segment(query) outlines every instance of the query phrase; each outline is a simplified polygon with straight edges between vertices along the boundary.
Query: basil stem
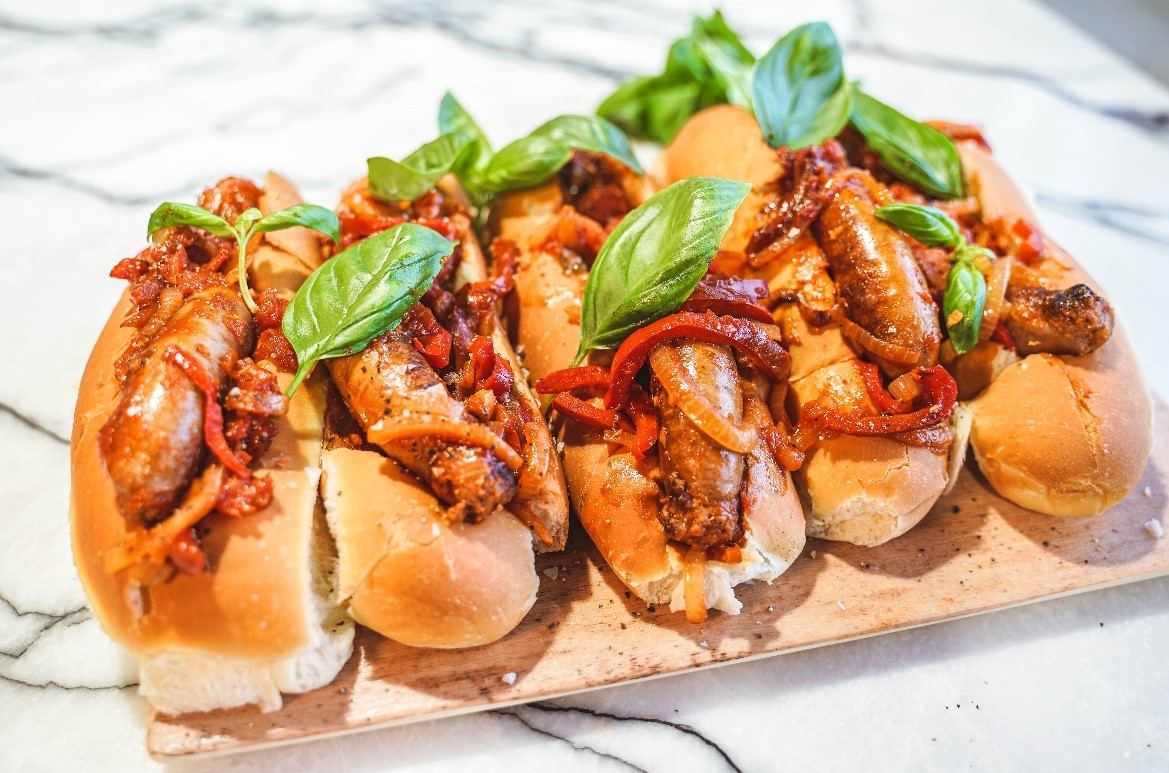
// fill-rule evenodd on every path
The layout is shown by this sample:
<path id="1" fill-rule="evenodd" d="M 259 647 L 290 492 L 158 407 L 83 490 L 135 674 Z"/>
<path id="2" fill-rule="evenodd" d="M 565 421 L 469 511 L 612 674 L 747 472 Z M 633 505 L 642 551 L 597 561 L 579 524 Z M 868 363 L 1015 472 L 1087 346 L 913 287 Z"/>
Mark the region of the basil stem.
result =
<path id="1" fill-rule="evenodd" d="M 700 177 L 681 180 L 660 191 L 626 216 L 605 242 L 593 264 L 583 293 L 581 315 L 581 342 L 573 364 L 579 364 L 592 348 L 613 349 L 634 331 L 678 309 L 705 274 L 750 186 L 720 178 Z"/>

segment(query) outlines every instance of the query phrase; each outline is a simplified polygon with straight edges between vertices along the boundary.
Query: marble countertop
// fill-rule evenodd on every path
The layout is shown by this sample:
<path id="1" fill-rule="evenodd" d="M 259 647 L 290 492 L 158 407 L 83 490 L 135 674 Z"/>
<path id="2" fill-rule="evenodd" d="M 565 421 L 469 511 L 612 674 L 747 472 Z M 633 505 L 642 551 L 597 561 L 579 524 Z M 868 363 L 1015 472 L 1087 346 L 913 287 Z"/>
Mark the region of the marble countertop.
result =
<path id="1" fill-rule="evenodd" d="M 685 30 L 694 4 L 561 0 L 311 3 L 286 0 L 20 3 L 8 0 L 0 10 L 0 211 L 5 226 L 0 301 L 0 438 L 0 754 L 0 769 L 153 767 L 143 748 L 147 706 L 136 693 L 134 663 L 99 631 L 75 577 L 68 546 L 68 440 L 76 389 L 84 361 L 122 286 L 105 275 L 114 260 L 137 251 L 149 210 L 163 198 L 191 199 L 203 185 L 229 173 L 256 175 L 275 167 L 299 182 L 310 199 L 329 205 L 370 154 L 401 155 L 432 136 L 438 96 L 452 88 L 496 141 L 509 140 L 556 113 L 587 112 L 625 75 L 658 69 L 667 43 Z M 836 769 L 1166 769 L 1169 765 L 1169 677 L 1164 643 L 1169 637 L 1169 578 L 822 649 L 598 691 L 557 701 L 206 761 L 199 767 L 451 770 L 582 769 L 689 770 Z M 1169 177 L 1169 92 L 1038 5 L 1018 0 L 955 3 L 840 0 L 770 9 L 745 1 L 722 3 L 729 19 L 759 52 L 788 27 L 816 17 L 830 21 L 845 45 L 848 70 L 872 92 L 914 115 L 981 123 L 1003 162 L 1033 191 L 1044 225 L 1106 286 L 1130 331 L 1154 392 L 1169 397 L 1169 358 L 1165 358 L 1165 289 L 1169 284 L 1169 207 L 1160 191 Z"/>

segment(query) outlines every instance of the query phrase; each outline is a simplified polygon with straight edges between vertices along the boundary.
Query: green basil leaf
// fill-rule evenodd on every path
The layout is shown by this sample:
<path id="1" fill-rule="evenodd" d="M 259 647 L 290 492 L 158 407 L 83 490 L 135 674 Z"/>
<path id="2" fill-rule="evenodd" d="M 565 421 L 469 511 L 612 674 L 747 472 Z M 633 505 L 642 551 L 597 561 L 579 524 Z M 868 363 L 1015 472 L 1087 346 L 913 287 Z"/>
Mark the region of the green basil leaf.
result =
<path id="1" fill-rule="evenodd" d="M 337 215 L 331 210 L 318 205 L 308 204 L 298 204 L 268 214 L 256 221 L 253 231 L 263 233 L 282 230 L 298 226 L 305 227 L 328 236 L 335 243 L 340 244 L 340 224 Z"/>
<path id="2" fill-rule="evenodd" d="M 441 100 L 438 117 L 439 135 L 453 135 L 464 139 L 468 145 L 467 149 L 458 155 L 452 167 L 460 182 L 474 203 L 480 206 L 486 201 L 486 194 L 480 189 L 479 180 L 481 173 L 489 163 L 493 154 L 489 141 L 476 122 L 450 92 L 446 92 Z"/>
<path id="3" fill-rule="evenodd" d="M 728 27 L 720 11 L 716 11 L 708 20 L 696 16 L 692 24 L 691 38 L 710 72 L 710 78 L 725 95 L 726 101 L 753 111 L 751 88 L 752 70 L 756 58 L 745 46 L 735 32 Z"/>
<path id="4" fill-rule="evenodd" d="M 702 84 L 690 79 L 662 75 L 649 78 L 637 78 L 623 84 L 597 107 L 597 114 L 613 123 L 629 134 L 663 144 L 670 142 L 687 119 L 702 108 L 716 103 Z"/>
<path id="5" fill-rule="evenodd" d="M 383 157 L 374 157 L 367 160 L 369 188 L 375 198 L 392 203 L 415 200 L 435 187 L 441 178 L 453 169 L 461 154 L 472 144 L 465 134 L 445 134 L 421 146 L 399 162 Z"/>
<path id="6" fill-rule="evenodd" d="M 890 172 L 902 180 L 916 186 L 928 195 L 945 200 L 963 196 L 962 168 L 956 147 L 950 138 L 933 128 L 909 118 L 889 106 L 862 92 L 858 92 L 853 101 L 851 121 Z"/>
<path id="7" fill-rule="evenodd" d="M 290 302 L 283 318 L 282 329 L 297 355 L 299 368 L 287 392 L 290 396 L 319 360 L 353 353 L 363 349 L 376 337 L 397 326 L 406 312 L 430 287 L 444 260 L 456 245 L 432 230 L 415 224 L 405 223 L 365 239 L 325 262 L 309 276 Z"/>
<path id="8" fill-rule="evenodd" d="M 954 252 L 950 257 L 951 261 L 958 261 L 962 260 L 972 262 L 981 269 L 988 269 L 991 264 L 999 258 L 991 249 L 982 246 L 963 242 Z"/>
<path id="9" fill-rule="evenodd" d="M 579 363 L 592 348 L 615 348 L 632 332 L 678 309 L 703 277 L 750 186 L 721 178 L 699 177 L 681 180 L 660 191 L 626 216 L 605 242 L 593 264 L 582 298 L 580 347 L 575 360 Z"/>
<path id="10" fill-rule="evenodd" d="M 235 220 L 234 227 L 237 236 L 241 239 L 250 232 L 254 224 L 262 218 L 262 213 L 258 208 L 252 207 L 241 213 Z"/>
<path id="11" fill-rule="evenodd" d="M 621 163 L 639 175 L 644 173 L 632 151 L 628 138 L 618 127 L 603 118 L 579 115 L 562 115 L 547 122 L 532 132 L 530 136 L 546 137 L 570 149 L 603 154 Z"/>
<path id="12" fill-rule="evenodd" d="M 225 237 L 234 235 L 235 231 L 226 220 L 198 206 L 173 202 L 165 202 L 156 208 L 149 218 L 147 234 L 148 238 L 160 229 L 173 226 L 192 226 L 200 228 L 217 236 Z"/>
<path id="13" fill-rule="evenodd" d="M 958 224 L 936 207 L 899 203 L 879 207 L 875 212 L 876 217 L 889 223 L 899 230 L 909 235 L 924 245 L 934 247 L 958 247 L 965 242 Z"/>
<path id="14" fill-rule="evenodd" d="M 943 312 L 951 341 L 957 354 L 963 354 L 971 349 L 977 343 L 986 299 L 986 281 L 980 270 L 970 260 L 959 260 L 950 268 L 947 286 L 944 296 Z"/>
<path id="15" fill-rule="evenodd" d="M 479 177 L 479 182 L 483 189 L 491 193 L 529 187 L 542 183 L 567 163 L 572 157 L 571 149 L 557 141 L 546 136 L 532 135 L 508 144 L 495 155 Z"/>
<path id="16" fill-rule="evenodd" d="M 772 147 L 787 146 L 793 149 L 816 145 L 839 132 L 848 120 L 852 89 L 845 79 L 839 43 L 829 25 L 821 21 L 799 26 L 783 36 L 755 66 L 752 85 L 755 113 L 766 138 Z"/>

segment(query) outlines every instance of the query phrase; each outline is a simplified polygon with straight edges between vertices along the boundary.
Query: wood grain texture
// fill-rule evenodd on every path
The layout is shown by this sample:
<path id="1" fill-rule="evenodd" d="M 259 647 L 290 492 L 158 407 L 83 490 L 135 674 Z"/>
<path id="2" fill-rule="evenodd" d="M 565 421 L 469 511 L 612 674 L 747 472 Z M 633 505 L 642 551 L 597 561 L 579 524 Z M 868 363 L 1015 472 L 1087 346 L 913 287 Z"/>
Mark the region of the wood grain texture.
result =
<path id="1" fill-rule="evenodd" d="M 1144 522 L 1168 514 L 1166 480 L 1169 471 L 1169 409 L 1157 404 L 1158 433 L 1145 475 L 1133 494 L 1105 515 L 1092 518 L 1056 518 L 1029 513 L 998 498 L 969 464 L 955 490 L 939 502 L 923 522 L 907 534 L 876 549 L 812 540 L 792 568 L 771 586 L 760 584 L 739 589 L 744 608 L 738 617 L 714 612 L 707 623 L 694 627 L 666 608 L 647 608 L 612 575 L 580 528 L 574 525 L 567 552 L 539 557 L 542 585 L 539 601 L 522 624 L 504 640 L 481 648 L 453 652 L 404 647 L 359 627 L 354 655 L 333 684 L 307 694 L 287 696 L 282 711 L 266 715 L 253 708 L 171 717 L 155 715 L 148 730 L 149 753 L 160 758 L 235 750 L 405 723 L 564 695 L 613 684 L 830 644 L 1162 575 L 1169 574 L 1169 539 L 1154 539 L 1145 531 Z M 514 686 L 502 680 L 510 672 L 517 674 Z"/>

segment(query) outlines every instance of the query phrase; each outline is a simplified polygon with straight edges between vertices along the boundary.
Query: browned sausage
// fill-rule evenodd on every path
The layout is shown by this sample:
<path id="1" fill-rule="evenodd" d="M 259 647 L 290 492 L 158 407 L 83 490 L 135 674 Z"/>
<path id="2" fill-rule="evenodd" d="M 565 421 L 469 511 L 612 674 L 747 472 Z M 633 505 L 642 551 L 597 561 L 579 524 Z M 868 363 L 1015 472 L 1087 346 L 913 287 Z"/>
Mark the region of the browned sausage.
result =
<path id="1" fill-rule="evenodd" d="M 744 455 L 721 447 L 699 429 L 671 402 L 665 388 L 653 377 L 650 387 L 660 423 L 659 459 L 666 496 L 659 518 L 668 537 L 691 545 L 711 546 L 727 544 L 739 537 L 739 498 L 744 472 Z M 686 372 L 716 409 L 738 426 L 743 421 L 743 399 L 741 383 L 733 355 L 728 347 L 695 342 L 683 342 L 674 344 Z"/>
<path id="2" fill-rule="evenodd" d="M 1021 355 L 1042 352 L 1082 356 L 1092 352 L 1108 340 L 1112 332 L 1114 321 L 1111 305 L 1083 283 L 1061 290 L 1029 286 L 1009 286 L 1006 295 L 1010 310 L 1004 322 L 1014 340 Z"/>
<path id="3" fill-rule="evenodd" d="M 413 346 L 409 337 L 399 329 L 381 336 L 361 353 L 329 360 L 328 365 L 335 384 L 354 416 L 365 432 L 384 420 L 436 417 L 458 422 L 474 422 L 461 403 L 452 397 L 443 381 Z M 428 484 L 439 499 L 458 508 L 456 515 L 477 520 L 506 504 L 516 493 L 516 477 L 498 457 L 484 448 L 457 444 L 443 439 L 424 437 L 388 442 L 380 446 L 387 455 L 410 470 Z"/>
<path id="4" fill-rule="evenodd" d="M 240 356 L 250 353 L 254 336 L 253 319 L 236 291 L 222 287 L 211 287 L 192 296 L 160 330 L 140 366 L 127 380 L 114 411 L 100 432 L 99 441 L 102 458 L 114 486 L 118 507 L 125 516 L 147 523 L 168 514 L 176 505 L 179 497 L 193 479 L 204 454 L 204 394 L 178 365 L 165 358 L 168 347 L 176 347 L 197 364 L 222 388 L 227 379 L 220 362 L 228 352 Z"/>
<path id="5" fill-rule="evenodd" d="M 825 208 L 817 224 L 817 237 L 826 255 L 839 291 L 845 316 L 878 343 L 854 341 L 865 349 L 884 348 L 873 352 L 882 368 L 891 373 L 899 373 L 916 366 L 930 366 L 936 363 L 941 336 L 937 307 L 930 295 L 926 281 L 905 238 L 891 226 L 873 216 L 876 208 L 869 194 L 845 185 Z M 889 347 L 905 353 L 890 357 Z"/>

